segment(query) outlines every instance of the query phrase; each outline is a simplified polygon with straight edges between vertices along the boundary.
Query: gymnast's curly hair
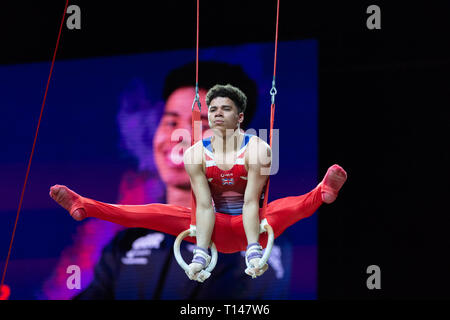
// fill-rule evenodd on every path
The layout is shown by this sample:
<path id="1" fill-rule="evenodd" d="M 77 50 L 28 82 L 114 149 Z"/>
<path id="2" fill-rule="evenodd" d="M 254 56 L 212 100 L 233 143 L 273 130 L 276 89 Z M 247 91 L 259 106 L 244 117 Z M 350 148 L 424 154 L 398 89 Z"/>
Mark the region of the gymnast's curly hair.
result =
<path id="1" fill-rule="evenodd" d="M 207 93 L 206 98 L 206 104 L 209 106 L 212 100 L 218 97 L 222 97 L 231 99 L 234 102 L 238 109 L 238 113 L 245 112 L 247 105 L 247 97 L 240 89 L 229 84 L 225 85 L 217 84 L 211 88 Z"/>

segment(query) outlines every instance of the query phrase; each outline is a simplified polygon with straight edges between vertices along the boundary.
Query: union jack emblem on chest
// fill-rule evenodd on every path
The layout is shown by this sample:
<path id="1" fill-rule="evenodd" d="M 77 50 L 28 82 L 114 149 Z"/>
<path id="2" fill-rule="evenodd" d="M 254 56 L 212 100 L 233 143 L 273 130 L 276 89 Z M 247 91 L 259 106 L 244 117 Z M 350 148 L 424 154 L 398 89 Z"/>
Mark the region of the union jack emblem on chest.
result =
<path id="1" fill-rule="evenodd" d="M 230 177 L 232 178 L 222 178 L 222 185 L 234 185 L 234 178 Z"/>

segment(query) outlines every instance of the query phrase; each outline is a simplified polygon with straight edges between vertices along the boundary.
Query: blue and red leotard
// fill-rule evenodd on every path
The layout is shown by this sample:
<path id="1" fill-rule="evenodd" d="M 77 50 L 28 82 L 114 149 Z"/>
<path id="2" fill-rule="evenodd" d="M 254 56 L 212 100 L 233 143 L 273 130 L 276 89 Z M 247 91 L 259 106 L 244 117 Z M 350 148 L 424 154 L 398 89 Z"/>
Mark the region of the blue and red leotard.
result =
<path id="1" fill-rule="evenodd" d="M 214 159 L 214 156 L 211 144 L 211 137 L 202 140 L 203 143 L 205 159 L 205 173 L 211 192 L 214 204 L 215 211 L 232 215 L 237 215 L 242 214 L 242 209 L 244 201 L 244 196 L 247 183 L 247 177 L 248 173 L 245 164 L 245 152 L 250 140 L 253 135 L 245 134 L 242 144 L 236 155 L 236 159 L 231 169 L 227 170 L 223 170 L 218 167 Z M 261 201 L 263 198 L 263 193 L 261 196 Z"/>

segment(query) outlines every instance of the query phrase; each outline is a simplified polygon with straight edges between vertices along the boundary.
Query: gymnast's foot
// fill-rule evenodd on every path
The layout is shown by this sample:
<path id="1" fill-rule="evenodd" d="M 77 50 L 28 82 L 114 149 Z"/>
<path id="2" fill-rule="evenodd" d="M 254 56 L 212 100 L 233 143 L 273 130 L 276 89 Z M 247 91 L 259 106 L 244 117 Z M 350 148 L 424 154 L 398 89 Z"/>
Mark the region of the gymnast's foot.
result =
<path id="1" fill-rule="evenodd" d="M 343 168 L 336 164 L 335 164 L 329 168 L 324 178 L 321 183 L 322 185 L 322 201 L 328 204 L 334 202 L 337 197 L 339 191 L 345 182 L 347 178 L 347 173 Z"/>
<path id="2" fill-rule="evenodd" d="M 75 203 L 81 196 L 63 185 L 55 185 L 50 188 L 49 196 L 54 200 L 71 214 L 71 215 L 75 220 L 80 221 L 87 217 L 85 210 L 82 208 L 75 209 L 72 213 L 72 207 Z"/>

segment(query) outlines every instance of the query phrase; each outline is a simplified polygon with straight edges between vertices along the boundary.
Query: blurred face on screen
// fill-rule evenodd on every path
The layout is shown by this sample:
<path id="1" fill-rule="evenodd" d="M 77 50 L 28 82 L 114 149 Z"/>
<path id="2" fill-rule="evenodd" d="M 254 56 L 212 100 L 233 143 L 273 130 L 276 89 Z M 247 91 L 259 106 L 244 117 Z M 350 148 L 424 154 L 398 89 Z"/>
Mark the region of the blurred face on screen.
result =
<path id="1" fill-rule="evenodd" d="M 188 174 L 186 173 L 182 159 L 183 153 L 191 144 L 191 137 L 192 105 L 195 95 L 195 87 L 184 87 L 176 90 L 168 97 L 161 120 L 155 133 L 153 141 L 154 158 L 160 177 L 166 185 L 189 189 L 190 187 L 190 182 Z M 201 105 L 201 118 L 202 122 L 203 138 L 212 135 L 205 131 L 209 129 L 208 122 L 208 109 L 206 105 L 205 99 L 207 91 L 199 88 L 199 93 Z"/>
<path id="2" fill-rule="evenodd" d="M 121 143 L 127 151 L 128 151 L 138 160 L 139 170 L 151 170 L 155 167 L 152 155 L 152 138 L 159 119 L 159 111 L 162 106 L 151 102 L 146 95 L 145 87 L 142 82 L 135 81 L 132 88 L 126 91 L 122 96 L 120 100 L 120 107 L 117 118 L 119 126 Z"/>

